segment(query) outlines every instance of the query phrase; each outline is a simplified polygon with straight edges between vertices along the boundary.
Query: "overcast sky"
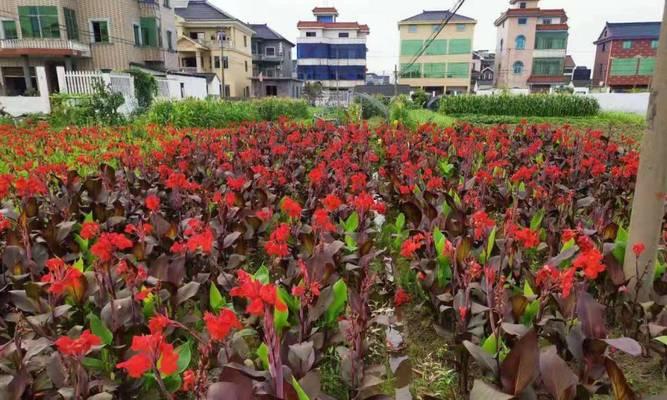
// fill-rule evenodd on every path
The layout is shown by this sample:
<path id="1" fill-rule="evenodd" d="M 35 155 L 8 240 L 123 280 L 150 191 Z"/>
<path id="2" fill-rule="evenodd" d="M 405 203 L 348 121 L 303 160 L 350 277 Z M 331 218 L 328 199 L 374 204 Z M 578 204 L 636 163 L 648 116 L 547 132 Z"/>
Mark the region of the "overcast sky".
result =
<path id="1" fill-rule="evenodd" d="M 399 39 L 397 25 L 397 21 L 420 13 L 424 10 L 437 10 L 448 9 L 454 4 L 453 0 L 267 0 L 208 0 L 242 21 L 254 23 L 267 23 L 275 30 L 295 43 L 298 32 L 296 28 L 298 20 L 313 20 L 312 7 L 325 5 L 338 7 L 339 15 L 338 21 L 355 21 L 369 25 L 371 32 L 368 42 L 368 72 L 389 73 L 398 61 Z M 606 21 L 615 22 L 646 21 L 661 21 L 665 0 L 541 0 L 541 8 L 564 8 L 569 16 L 570 36 L 568 51 L 579 65 L 592 66 L 595 49 L 592 42 L 596 40 Z M 477 19 L 474 49 L 495 49 L 496 30 L 493 22 L 509 5 L 509 0 L 467 0 L 458 13 Z"/>

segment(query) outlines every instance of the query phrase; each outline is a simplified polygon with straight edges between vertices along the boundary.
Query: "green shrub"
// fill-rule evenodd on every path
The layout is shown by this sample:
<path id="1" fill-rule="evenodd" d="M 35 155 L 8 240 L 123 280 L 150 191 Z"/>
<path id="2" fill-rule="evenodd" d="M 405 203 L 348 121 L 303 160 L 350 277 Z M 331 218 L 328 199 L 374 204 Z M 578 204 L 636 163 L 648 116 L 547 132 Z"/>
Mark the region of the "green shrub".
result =
<path id="1" fill-rule="evenodd" d="M 86 126 L 95 124 L 102 125 L 117 125 L 122 124 L 125 120 L 124 116 L 117 111 L 125 102 L 124 97 L 119 93 L 112 92 L 109 87 L 105 85 L 103 81 L 100 80 L 93 83 L 94 94 L 90 95 L 55 94 L 51 96 L 51 105 L 52 109 L 49 118 L 50 125 L 56 128 L 68 126 Z"/>
<path id="2" fill-rule="evenodd" d="M 412 127 L 415 125 L 411 118 L 410 113 L 412 102 L 407 96 L 398 96 L 392 100 L 390 107 L 390 121 L 393 123 L 400 123 L 407 127 Z"/>
<path id="3" fill-rule="evenodd" d="M 367 96 L 363 95 L 358 95 L 360 96 L 355 97 L 354 103 L 361 105 L 363 118 L 367 120 L 375 117 L 380 117 L 385 119 L 388 117 L 388 113 L 389 99 L 382 95 Z"/>
<path id="4" fill-rule="evenodd" d="M 429 99 L 429 95 L 421 88 L 417 89 L 412 95 L 412 100 L 415 106 L 419 108 L 424 108 Z"/>
<path id="5" fill-rule="evenodd" d="M 597 115 L 600 110 L 599 103 L 593 98 L 569 95 L 561 95 L 536 94 L 534 95 L 514 95 L 482 96 L 468 95 L 443 97 L 440 101 L 440 111 L 448 115 L 461 114 L 475 114 L 521 116 L 553 116 L 557 117 L 574 116 L 590 116 Z"/>
<path id="6" fill-rule="evenodd" d="M 274 121 L 283 116 L 293 119 L 304 119 L 310 117 L 310 111 L 306 102 L 297 100 L 269 98 L 260 100 L 242 101 L 210 100 L 189 99 L 177 102 L 159 102 L 153 105 L 148 115 L 148 121 L 155 124 L 164 125 L 171 125 L 178 128 L 188 127 L 219 128 L 248 121 Z"/>
<path id="7" fill-rule="evenodd" d="M 137 113 L 142 113 L 149 109 L 152 104 L 154 99 L 158 92 L 158 86 L 157 81 L 153 75 L 136 68 L 133 68 L 127 71 L 134 78 L 135 92 L 135 97 L 137 98 L 138 106 Z"/>

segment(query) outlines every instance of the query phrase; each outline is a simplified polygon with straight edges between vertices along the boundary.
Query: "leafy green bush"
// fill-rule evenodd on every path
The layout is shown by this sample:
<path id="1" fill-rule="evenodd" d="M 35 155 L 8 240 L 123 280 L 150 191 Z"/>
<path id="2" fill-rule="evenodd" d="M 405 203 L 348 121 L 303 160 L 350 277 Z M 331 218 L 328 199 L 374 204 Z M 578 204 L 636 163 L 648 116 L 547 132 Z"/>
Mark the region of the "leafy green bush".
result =
<path id="1" fill-rule="evenodd" d="M 429 99 L 429 95 L 421 88 L 417 89 L 412 95 L 412 100 L 415 106 L 420 108 L 424 108 Z"/>
<path id="2" fill-rule="evenodd" d="M 565 95 L 534 94 L 536 95 L 514 95 L 482 96 L 468 95 L 443 97 L 440 101 L 440 111 L 446 114 L 476 114 L 522 116 L 554 116 L 558 117 L 573 116 L 590 116 L 597 115 L 600 110 L 599 103 L 593 98 L 579 96 Z"/>
<path id="3" fill-rule="evenodd" d="M 187 127 L 216 128 L 225 127 L 230 125 L 247 121 L 273 121 L 283 116 L 293 119 L 302 119 L 310 116 L 307 102 L 287 99 L 272 99 L 245 101 L 205 100 L 192 99 L 176 102 L 161 102 L 154 104 L 148 115 L 149 122 L 161 125 L 171 125 L 178 128 Z"/>
<path id="4" fill-rule="evenodd" d="M 119 93 L 112 92 L 109 87 L 105 85 L 102 80 L 93 83 L 94 90 L 94 94 L 90 95 L 55 94 L 51 96 L 51 102 L 52 110 L 49 119 L 51 126 L 58 128 L 68 126 L 84 126 L 96 124 L 101 125 L 117 125 L 122 124 L 125 120 L 124 116 L 117 111 L 125 102 L 124 97 Z"/>
<path id="5" fill-rule="evenodd" d="M 414 122 L 411 118 L 410 113 L 412 102 L 407 96 L 398 96 L 392 100 L 390 107 L 390 120 L 393 123 L 400 123 L 407 127 L 414 127 Z"/>
<path id="6" fill-rule="evenodd" d="M 367 120 L 376 117 L 387 118 L 388 114 L 388 109 L 389 101 L 387 97 L 380 95 L 369 96 L 371 97 L 361 96 L 357 96 L 354 101 L 355 103 L 361 105 L 363 118 Z"/>
<path id="7" fill-rule="evenodd" d="M 137 113 L 142 113 L 149 109 L 152 104 L 154 99 L 158 92 L 158 86 L 157 81 L 153 75 L 136 68 L 133 68 L 127 71 L 134 78 L 135 92 L 135 97 L 137 98 L 138 106 Z"/>

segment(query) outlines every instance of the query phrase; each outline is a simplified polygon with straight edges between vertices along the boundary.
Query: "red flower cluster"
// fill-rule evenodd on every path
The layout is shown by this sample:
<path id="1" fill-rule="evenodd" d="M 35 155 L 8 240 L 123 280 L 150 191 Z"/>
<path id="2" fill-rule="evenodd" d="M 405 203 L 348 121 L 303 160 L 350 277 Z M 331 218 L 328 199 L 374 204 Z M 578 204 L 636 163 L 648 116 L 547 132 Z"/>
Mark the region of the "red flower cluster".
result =
<path id="1" fill-rule="evenodd" d="M 241 329 L 242 326 L 234 312 L 227 308 L 223 308 L 217 316 L 207 311 L 203 317 L 212 340 L 220 342 L 224 341 L 232 329 Z"/>
<path id="2" fill-rule="evenodd" d="M 130 377 L 139 378 L 151 369 L 155 368 L 162 374 L 166 376 L 174 374 L 178 370 L 177 363 L 179 357 L 172 344 L 166 342 L 162 332 L 171 322 L 169 319 L 163 316 L 155 316 L 149 323 L 151 334 L 149 335 L 133 336 L 132 341 L 131 350 L 137 353 L 125 361 L 117 364 L 115 368 L 125 369 Z"/>
<path id="3" fill-rule="evenodd" d="M 265 250 L 269 255 L 277 257 L 285 257 L 289 255 L 289 249 L 288 242 L 290 235 L 290 226 L 284 223 L 276 228 L 270 235 L 270 240 L 265 243 L 264 246 Z"/>
<path id="4" fill-rule="evenodd" d="M 108 262 L 112 260 L 114 251 L 121 250 L 125 250 L 133 247 L 132 241 L 122 234 L 114 233 L 103 233 L 91 248 L 91 252 L 102 262 Z"/>
<path id="5" fill-rule="evenodd" d="M 583 269 L 585 277 L 591 280 L 597 279 L 598 275 L 606 270 L 606 266 L 602 263 L 603 257 L 602 253 L 597 248 L 592 248 L 583 251 L 574 259 L 573 266 L 578 269 Z"/>
<path id="6" fill-rule="evenodd" d="M 181 254 L 188 252 L 193 253 L 200 251 L 206 254 L 211 254 L 214 246 L 215 237 L 211 227 L 204 226 L 203 222 L 197 219 L 190 219 L 184 232 L 184 235 L 188 237 L 185 242 L 177 242 L 173 244 L 170 250 L 174 253 Z"/>
<path id="7" fill-rule="evenodd" d="M 529 228 L 524 228 L 513 225 L 508 229 L 508 234 L 515 240 L 520 243 L 523 248 L 528 249 L 532 249 L 537 247 L 540 243 L 539 232 L 533 230 Z"/>
<path id="8" fill-rule="evenodd" d="M 147 209 L 154 212 L 160 209 L 160 198 L 157 196 L 153 194 L 146 196 L 145 203 L 145 205 Z"/>
<path id="9" fill-rule="evenodd" d="M 304 261 L 300 259 L 298 262 L 300 272 L 302 276 L 303 280 L 296 286 L 292 286 L 292 295 L 298 297 L 302 300 L 302 304 L 311 304 L 315 298 L 320 296 L 320 291 L 321 287 L 320 283 L 316 281 L 311 279 Z"/>
<path id="10" fill-rule="evenodd" d="M 396 307 L 400 307 L 402 305 L 410 302 L 411 298 L 409 294 L 402 288 L 398 288 L 395 293 L 394 298 L 394 303 Z"/>
<path id="11" fill-rule="evenodd" d="M 95 238 L 100 232 L 100 227 L 97 223 L 90 221 L 83 223 L 81 227 L 80 234 L 81 238 L 88 240 Z"/>
<path id="12" fill-rule="evenodd" d="M 322 201 L 322 203 L 327 210 L 331 212 L 336 211 L 343 203 L 341 199 L 334 195 L 332 194 L 328 194 Z"/>
<path id="13" fill-rule="evenodd" d="M 238 286 L 231 289 L 230 295 L 234 297 L 242 297 L 248 300 L 248 304 L 246 310 L 249 314 L 260 316 L 264 314 L 266 308 L 273 307 L 277 310 L 283 312 L 287 310 L 286 304 L 278 297 L 276 286 L 272 284 L 263 284 L 255 279 L 245 271 L 241 270 L 237 271 Z"/>
<path id="14" fill-rule="evenodd" d="M 61 295 L 66 292 L 75 297 L 77 301 L 80 301 L 85 291 L 86 280 L 81 271 L 65 264 L 64 260 L 57 258 L 47 260 L 46 265 L 48 273 L 43 276 L 40 281 L 51 284 L 47 292 L 57 295 Z"/>
<path id="15" fill-rule="evenodd" d="M 642 243 L 637 243 L 633 245 L 632 250 L 636 257 L 639 258 L 644 252 L 646 248 L 646 246 Z"/>
<path id="16" fill-rule="evenodd" d="M 489 217 L 487 213 L 482 210 L 479 210 L 472 215 L 471 222 L 472 223 L 474 239 L 477 240 L 481 240 L 485 236 L 488 231 L 492 230 L 495 225 L 495 221 Z"/>
<path id="17" fill-rule="evenodd" d="M 33 175 L 27 178 L 23 177 L 18 177 L 14 183 L 14 185 L 16 192 L 19 197 L 26 198 L 33 197 L 46 194 L 48 191 L 46 186 L 42 180 L 36 176 Z"/>
<path id="18" fill-rule="evenodd" d="M 313 215 L 313 219 L 312 224 L 313 226 L 313 230 L 320 232 L 336 232 L 336 226 L 332 222 L 328 213 L 325 209 L 320 208 L 315 211 Z"/>
<path id="19" fill-rule="evenodd" d="M 231 176 L 226 177 L 227 186 L 232 190 L 238 192 L 242 191 L 243 188 L 246 183 L 246 179 L 242 176 L 235 178 Z"/>
<path id="20" fill-rule="evenodd" d="M 97 336 L 91 333 L 90 330 L 84 330 L 78 339 L 73 339 L 67 336 L 62 336 L 55 341 L 54 343 L 62 355 L 75 358 L 80 358 L 86 355 L 94 346 L 98 346 L 102 344 L 101 339 Z"/>
<path id="21" fill-rule="evenodd" d="M 402 245 L 400 254 L 404 257 L 409 258 L 413 256 L 415 252 L 424 246 L 425 236 L 419 233 L 404 241 Z"/>
<path id="22" fill-rule="evenodd" d="M 285 197 L 282 202 L 280 206 L 281 210 L 291 218 L 295 219 L 300 218 L 302 212 L 302 208 L 299 203 L 295 201 L 289 197 Z"/>

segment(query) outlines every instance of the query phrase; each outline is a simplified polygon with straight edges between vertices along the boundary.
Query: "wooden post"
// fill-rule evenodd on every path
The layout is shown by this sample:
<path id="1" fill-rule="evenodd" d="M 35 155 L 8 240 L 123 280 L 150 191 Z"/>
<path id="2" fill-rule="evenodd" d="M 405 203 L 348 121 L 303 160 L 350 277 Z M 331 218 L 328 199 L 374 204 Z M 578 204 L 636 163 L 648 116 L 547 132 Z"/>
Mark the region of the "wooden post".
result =
<path id="1" fill-rule="evenodd" d="M 667 190 L 667 3 L 664 12 L 657 59 L 647 117 L 648 129 L 642 140 L 640 162 L 632 210 L 629 235 L 625 257 L 624 268 L 626 279 L 630 279 L 629 292 L 634 293 L 638 279 L 644 277 L 641 286 L 639 296 L 640 301 L 646 301 L 651 293 L 658 245 L 662 231 L 662 223 L 665 210 L 665 198 Z M 646 249 L 639 259 L 638 269 L 636 257 L 631 247 L 640 242 L 645 245 Z"/>

